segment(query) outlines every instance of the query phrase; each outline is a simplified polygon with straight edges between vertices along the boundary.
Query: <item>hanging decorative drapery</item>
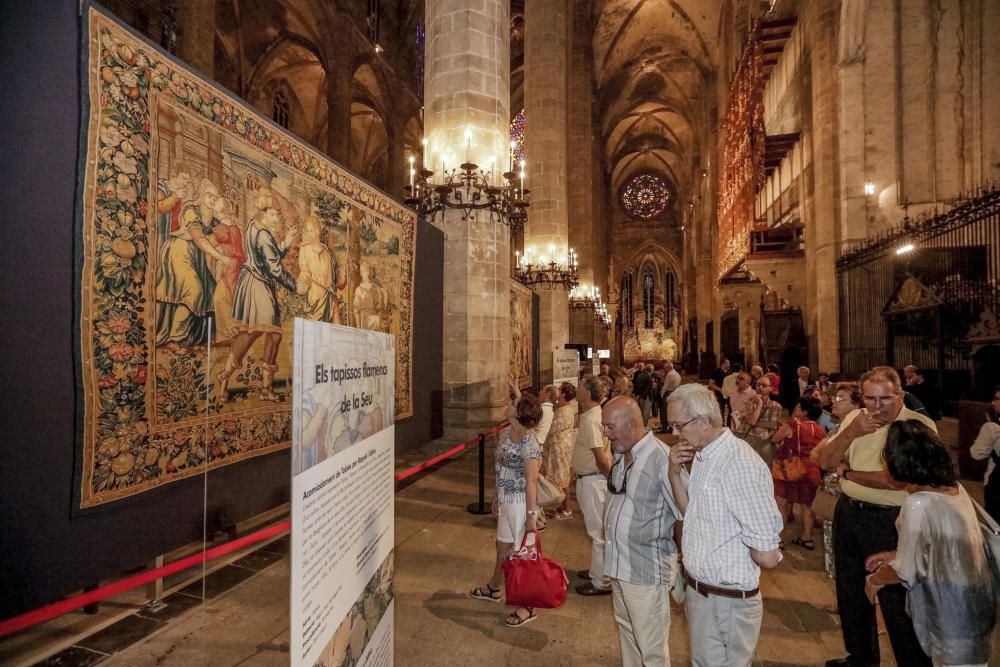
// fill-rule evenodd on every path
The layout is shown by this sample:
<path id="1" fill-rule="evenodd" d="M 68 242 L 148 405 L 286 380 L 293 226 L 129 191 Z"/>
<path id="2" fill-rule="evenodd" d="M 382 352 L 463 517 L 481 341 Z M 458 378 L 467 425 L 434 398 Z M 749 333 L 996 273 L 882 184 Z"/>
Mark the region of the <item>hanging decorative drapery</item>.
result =
<path id="1" fill-rule="evenodd" d="M 716 277 L 720 278 L 743 261 L 749 251 L 750 232 L 753 224 L 753 207 L 756 194 L 765 182 L 764 164 L 765 132 L 763 116 L 763 99 L 764 79 L 762 51 L 759 24 L 751 31 L 731 83 L 723 130 L 723 158 L 718 202 L 719 248 Z"/>

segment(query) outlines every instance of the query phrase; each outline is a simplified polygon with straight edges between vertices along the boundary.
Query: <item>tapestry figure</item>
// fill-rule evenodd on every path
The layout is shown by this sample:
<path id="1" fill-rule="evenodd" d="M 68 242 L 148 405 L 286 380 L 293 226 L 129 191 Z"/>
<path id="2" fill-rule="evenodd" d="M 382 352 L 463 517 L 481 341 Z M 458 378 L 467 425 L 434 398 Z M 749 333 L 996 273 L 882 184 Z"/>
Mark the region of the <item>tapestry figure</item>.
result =
<path id="1" fill-rule="evenodd" d="M 219 195 L 216 187 L 209 179 L 203 179 L 200 186 L 198 201 L 183 207 L 178 218 L 177 228 L 172 230 L 160 253 L 160 263 L 155 292 L 157 304 L 156 344 L 177 352 L 207 343 L 212 313 L 212 301 L 215 289 L 215 279 L 209 270 L 207 258 L 213 256 L 223 267 L 233 265 L 233 259 L 220 253 L 208 239 L 218 222 L 215 216 L 215 208 Z"/>
<path id="2" fill-rule="evenodd" d="M 294 241 L 298 231 L 289 226 L 283 243 L 279 243 L 275 237 L 279 222 L 280 211 L 270 191 L 261 191 L 256 198 L 257 213 L 248 225 L 244 241 L 246 260 L 240 269 L 234 300 L 234 317 L 241 331 L 234 340 L 225 365 L 216 378 L 217 397 L 226 400 L 229 377 L 240 366 L 246 353 L 258 338 L 264 336 L 264 351 L 262 364 L 263 384 L 259 397 L 266 401 L 277 401 L 281 399 L 271 388 L 277 368 L 277 354 L 282 335 L 281 321 L 276 289 L 279 284 L 290 292 L 296 292 L 296 282 L 281 263 Z"/>
<path id="3" fill-rule="evenodd" d="M 306 219 L 303 231 L 303 244 L 299 250 L 297 292 L 306 296 L 307 304 L 307 318 L 337 324 L 343 324 L 340 300 L 336 292 L 345 288 L 347 283 L 347 273 L 340 271 L 337 260 L 333 253 L 321 240 L 321 221 L 312 214 Z"/>

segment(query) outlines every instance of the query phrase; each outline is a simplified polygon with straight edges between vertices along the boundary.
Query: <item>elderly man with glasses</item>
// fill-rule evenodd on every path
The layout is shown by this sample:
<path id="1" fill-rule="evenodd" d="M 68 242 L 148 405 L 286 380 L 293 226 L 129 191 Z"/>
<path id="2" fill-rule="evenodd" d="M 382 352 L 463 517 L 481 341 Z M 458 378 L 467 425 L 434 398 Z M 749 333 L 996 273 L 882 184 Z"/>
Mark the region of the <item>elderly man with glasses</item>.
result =
<path id="1" fill-rule="evenodd" d="M 864 591 L 867 574 L 865 560 L 874 553 L 895 550 L 898 540 L 896 521 L 907 495 L 902 486 L 891 478 L 885 467 L 883 454 L 890 424 L 900 420 L 919 420 L 936 432 L 935 423 L 926 416 L 905 408 L 900 378 L 894 369 L 881 365 L 870 370 L 862 376 L 860 384 L 864 407 L 854 410 L 845 416 L 839 429 L 819 455 L 819 465 L 826 469 L 839 469 L 841 493 L 835 511 L 833 526 L 837 600 L 847 657 L 827 661 L 827 667 L 878 665 L 880 660 L 875 611 Z M 918 667 L 933 664 L 921 648 L 906 610 L 906 590 L 899 584 L 883 587 L 877 595 L 897 664 Z"/>
<path id="2" fill-rule="evenodd" d="M 760 568 L 774 568 L 780 561 L 779 536 L 783 523 L 774 498 L 772 475 L 761 457 L 745 442 L 723 426 L 718 404 L 711 391 L 698 384 L 687 384 L 674 391 L 667 404 L 668 425 L 680 439 L 669 453 L 669 481 L 676 507 L 684 521 L 682 541 L 683 564 L 682 573 L 688 585 L 684 611 L 690 628 L 691 662 L 698 667 L 742 667 L 752 664 L 764 610 L 759 588 Z M 686 464 L 691 464 L 690 481 L 686 483 Z"/>
<path id="3" fill-rule="evenodd" d="M 669 460 L 668 449 L 643 425 L 641 409 L 634 399 L 617 396 L 604 406 L 602 420 L 604 432 L 611 444 L 614 457 L 607 484 L 608 492 L 604 515 L 605 537 L 604 571 L 611 580 L 614 614 L 618 624 L 623 667 L 664 667 L 670 664 L 668 641 L 670 618 L 669 594 L 677 574 L 677 549 L 674 534 L 680 514 L 674 503 L 671 482 L 668 478 Z M 686 472 L 677 483 L 686 484 Z"/>

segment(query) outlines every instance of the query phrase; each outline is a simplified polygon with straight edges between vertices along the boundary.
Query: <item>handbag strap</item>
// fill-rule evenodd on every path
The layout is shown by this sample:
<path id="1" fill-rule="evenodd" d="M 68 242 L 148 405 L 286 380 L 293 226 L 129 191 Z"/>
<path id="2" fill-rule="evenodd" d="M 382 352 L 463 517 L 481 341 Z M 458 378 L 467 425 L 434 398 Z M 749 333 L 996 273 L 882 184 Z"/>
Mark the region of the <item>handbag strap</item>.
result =
<path id="1" fill-rule="evenodd" d="M 534 547 L 540 559 L 542 555 L 542 548 L 541 544 L 540 535 L 536 529 L 530 532 L 534 534 L 535 542 Z M 526 542 L 527 536 L 528 538 L 529 531 L 525 531 L 521 542 L 519 551 L 524 549 L 527 547 Z"/>
<path id="2" fill-rule="evenodd" d="M 983 524 L 992 531 L 995 535 L 1000 536 L 1000 526 L 978 502 L 966 491 L 966 495 L 967 495 L 979 514 Z"/>

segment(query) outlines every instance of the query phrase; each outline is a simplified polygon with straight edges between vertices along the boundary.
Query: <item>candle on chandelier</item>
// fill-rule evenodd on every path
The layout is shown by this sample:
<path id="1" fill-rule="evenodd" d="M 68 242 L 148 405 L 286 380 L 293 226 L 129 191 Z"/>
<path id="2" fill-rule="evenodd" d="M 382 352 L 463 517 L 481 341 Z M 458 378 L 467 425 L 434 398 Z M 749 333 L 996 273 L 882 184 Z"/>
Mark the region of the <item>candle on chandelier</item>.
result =
<path id="1" fill-rule="evenodd" d="M 409 167 L 410 183 L 411 193 L 414 186 L 414 178 L 415 174 L 414 163 L 415 159 L 412 154 L 409 158 Z"/>
<path id="2" fill-rule="evenodd" d="M 422 153 L 422 169 L 426 170 L 427 166 L 426 161 L 428 140 L 425 138 L 423 138 L 421 143 L 423 148 Z"/>
<path id="3" fill-rule="evenodd" d="M 525 174 L 523 170 L 520 173 L 520 192 L 519 199 L 523 199 L 524 189 L 524 184 Z"/>
<path id="4" fill-rule="evenodd" d="M 471 146 L 472 133 L 471 129 L 466 129 L 465 133 L 466 145 L 466 151 L 465 162 L 468 163 L 470 162 Z"/>
<path id="5" fill-rule="evenodd" d="M 509 145 L 510 146 L 509 157 L 509 164 L 508 171 L 512 172 L 514 163 L 514 154 L 516 146 L 516 142 L 512 139 Z"/>

